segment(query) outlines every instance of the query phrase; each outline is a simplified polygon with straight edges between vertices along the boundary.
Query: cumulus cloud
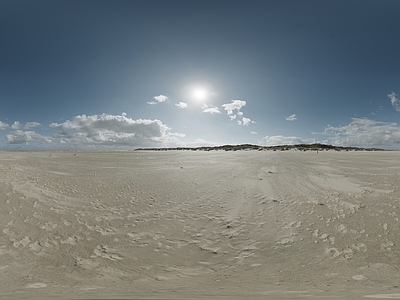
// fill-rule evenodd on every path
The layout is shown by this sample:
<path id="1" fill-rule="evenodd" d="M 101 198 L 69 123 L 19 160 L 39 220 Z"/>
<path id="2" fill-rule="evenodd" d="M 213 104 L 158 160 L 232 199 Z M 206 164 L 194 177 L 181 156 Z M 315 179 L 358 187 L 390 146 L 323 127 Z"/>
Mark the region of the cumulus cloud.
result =
<path id="1" fill-rule="evenodd" d="M 18 130 L 16 129 L 20 129 L 21 126 L 19 121 L 15 121 L 11 126 L 11 129 Z"/>
<path id="2" fill-rule="evenodd" d="M 49 137 L 43 136 L 33 131 L 28 131 L 16 130 L 12 133 L 6 135 L 6 138 L 9 144 L 28 144 L 31 142 L 47 143 L 51 143 L 53 138 Z"/>
<path id="3" fill-rule="evenodd" d="M 153 101 L 147 102 L 148 104 L 153 105 L 164 102 L 168 100 L 168 97 L 164 95 L 159 95 L 152 98 L 156 101 Z"/>
<path id="4" fill-rule="evenodd" d="M 303 139 L 299 137 L 291 136 L 287 136 L 277 135 L 275 136 L 266 136 L 260 140 L 259 141 L 260 145 L 270 146 L 287 145 L 306 144 L 310 144 L 315 143 L 315 139 Z"/>
<path id="5" fill-rule="evenodd" d="M 239 112 L 241 108 L 245 106 L 246 105 L 246 101 L 240 100 L 231 100 L 231 103 L 223 104 L 222 106 L 229 116 L 230 115 L 234 114 L 234 110 L 235 111 Z"/>
<path id="6" fill-rule="evenodd" d="M 19 121 L 15 121 L 11 126 L 8 124 L 4 122 L 0 121 L 0 130 L 6 130 L 10 129 L 17 130 L 22 128 L 22 126 L 24 130 L 27 130 L 34 127 L 40 126 L 41 124 L 37 122 L 28 122 L 23 126 L 21 125 Z"/>
<path id="7" fill-rule="evenodd" d="M 75 145 L 112 146 L 137 146 L 141 147 L 150 146 L 156 146 L 159 144 L 172 143 L 184 135 L 176 133 L 171 133 L 169 128 L 159 120 L 154 120 L 142 119 L 134 120 L 127 117 L 126 112 L 119 115 L 112 115 L 108 114 L 94 115 L 81 115 L 75 116 L 72 120 L 68 120 L 62 123 L 53 123 L 48 126 L 59 131 L 56 137 L 62 143 L 69 143 Z"/>
<path id="8" fill-rule="evenodd" d="M 10 128 L 10 125 L 4 122 L 0 121 L 0 130 L 6 130 Z"/>
<path id="9" fill-rule="evenodd" d="M 397 94 L 393 92 L 392 92 L 388 94 L 388 96 L 391 101 L 392 106 L 394 107 L 396 111 L 400 111 L 400 99 L 399 99 Z"/>
<path id="10" fill-rule="evenodd" d="M 291 116 L 285 118 L 285 120 L 289 121 L 293 121 L 297 120 L 297 118 L 296 114 L 292 114 Z"/>
<path id="11" fill-rule="evenodd" d="M 184 109 L 188 107 L 187 103 L 183 102 L 180 102 L 177 104 L 174 105 L 180 108 Z"/>
<path id="12" fill-rule="evenodd" d="M 252 136 L 253 135 L 257 135 L 258 133 L 254 131 L 251 131 Z"/>
<path id="13" fill-rule="evenodd" d="M 347 146 L 369 147 L 392 148 L 398 147 L 400 144 L 400 127 L 395 122 L 381 122 L 372 120 L 365 118 L 353 118 L 349 124 L 336 127 L 329 125 L 325 128 L 323 134 L 328 136 L 328 142 L 334 145 Z"/>
<path id="14" fill-rule="evenodd" d="M 242 120 L 239 120 L 237 121 L 240 126 L 247 126 L 251 123 L 256 123 L 249 118 L 243 117 L 242 116 Z"/>
<path id="15" fill-rule="evenodd" d="M 218 107 L 214 106 L 208 106 L 205 102 L 202 106 L 202 112 L 205 113 L 215 114 L 219 114 L 221 113 Z"/>
<path id="16" fill-rule="evenodd" d="M 231 103 L 227 103 L 222 105 L 222 106 L 227 113 L 227 114 L 230 118 L 231 121 L 236 119 L 237 124 L 240 126 L 246 126 L 250 124 L 255 122 L 250 119 L 251 118 L 244 117 L 243 113 L 244 112 L 240 111 L 242 107 L 246 106 L 246 101 L 240 100 L 231 100 Z"/>

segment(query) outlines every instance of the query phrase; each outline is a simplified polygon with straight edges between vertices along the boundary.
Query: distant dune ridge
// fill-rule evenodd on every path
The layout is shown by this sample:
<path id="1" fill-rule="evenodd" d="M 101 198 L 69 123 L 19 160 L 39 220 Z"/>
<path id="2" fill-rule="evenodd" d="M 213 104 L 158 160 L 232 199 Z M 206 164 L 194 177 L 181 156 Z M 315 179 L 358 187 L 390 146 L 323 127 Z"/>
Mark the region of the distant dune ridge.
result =
<path id="1" fill-rule="evenodd" d="M 302 146 L 287 146 L 288 151 L 206 151 L 63 152 L 0 152 L 0 270 L 0 299 L 209 299 L 389 299 L 400 298 L 400 210 L 400 187 L 398 183 L 400 168 L 400 151 L 319 151 L 302 151 Z M 324 149 L 323 145 L 306 147 L 311 150 Z M 225 150 L 235 150 L 237 146 L 220 146 Z M 241 150 L 252 149 L 252 145 L 240 145 Z"/>
<path id="2" fill-rule="evenodd" d="M 343 146 L 336 146 L 325 144 L 317 143 L 312 144 L 304 144 L 288 145 L 266 146 L 262 146 L 250 144 L 229 145 L 215 146 L 189 147 L 174 147 L 170 148 L 166 147 L 162 148 L 139 148 L 135 150 L 142 151 L 146 150 L 151 151 L 157 151 L 180 150 L 204 151 L 219 150 L 231 151 L 246 150 L 275 150 L 273 151 L 279 150 L 283 151 L 292 149 L 296 150 L 305 151 L 311 150 L 318 151 L 328 150 L 345 151 L 384 151 L 384 149 L 376 148 L 347 147 Z"/>

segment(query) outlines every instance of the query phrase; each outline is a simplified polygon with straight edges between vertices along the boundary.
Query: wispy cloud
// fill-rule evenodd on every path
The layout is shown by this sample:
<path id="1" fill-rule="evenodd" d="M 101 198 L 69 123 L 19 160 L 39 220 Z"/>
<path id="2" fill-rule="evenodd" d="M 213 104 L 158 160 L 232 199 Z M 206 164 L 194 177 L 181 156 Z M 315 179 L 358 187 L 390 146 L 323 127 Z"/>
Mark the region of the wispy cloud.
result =
<path id="1" fill-rule="evenodd" d="M 253 135 L 257 135 L 258 133 L 254 131 L 251 131 L 252 136 Z"/>
<path id="2" fill-rule="evenodd" d="M 296 114 L 294 114 L 290 115 L 290 116 L 285 118 L 285 120 L 289 121 L 293 121 L 297 120 L 297 118 Z"/>
<path id="3" fill-rule="evenodd" d="M 259 141 L 260 145 L 271 146 L 286 145 L 307 144 L 315 143 L 315 139 L 303 139 L 299 137 L 291 136 L 287 136 L 278 135 L 274 136 L 266 136 L 260 140 Z"/>
<path id="4" fill-rule="evenodd" d="M 40 123 L 36 122 L 27 122 L 24 126 L 23 128 L 26 130 L 29 129 L 42 125 Z"/>
<path id="5" fill-rule="evenodd" d="M 400 111 L 400 99 L 399 99 L 397 94 L 393 92 L 392 92 L 388 94 L 388 96 L 391 101 L 392 106 L 394 107 L 396 111 Z"/>
<path id="6" fill-rule="evenodd" d="M 221 114 L 221 113 L 218 107 L 214 106 L 208 106 L 205 102 L 202 106 L 202 112 L 204 113 L 217 114 Z"/>
<path id="7" fill-rule="evenodd" d="M 168 97 L 164 95 L 159 95 L 152 98 L 156 101 L 153 101 L 147 102 L 148 104 L 153 105 L 158 104 L 164 102 L 168 100 Z"/>
<path id="8" fill-rule="evenodd" d="M 400 127 L 395 122 L 381 122 L 372 120 L 365 118 L 353 118 L 349 124 L 336 127 L 329 125 L 325 128 L 323 134 L 327 135 L 330 143 L 334 145 L 347 146 L 370 147 L 392 148 L 400 146 Z"/>
<path id="9" fill-rule="evenodd" d="M 184 109 L 188 107 L 187 103 L 184 102 L 180 102 L 174 105 L 180 108 Z"/>

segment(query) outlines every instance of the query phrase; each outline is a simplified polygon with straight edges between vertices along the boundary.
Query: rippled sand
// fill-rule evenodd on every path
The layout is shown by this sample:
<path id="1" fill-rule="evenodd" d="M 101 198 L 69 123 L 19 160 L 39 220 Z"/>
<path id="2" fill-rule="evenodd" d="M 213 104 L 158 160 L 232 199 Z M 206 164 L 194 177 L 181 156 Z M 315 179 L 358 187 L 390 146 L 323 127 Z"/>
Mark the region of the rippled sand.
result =
<path id="1" fill-rule="evenodd" d="M 400 152 L 304 152 L 293 151 L 224 151 L 118 152 L 93 153 L 87 152 L 0 152 L 0 222 L 2 230 L 0 241 L 0 298 L 4 298 L 133 299 L 137 298 L 186 299 L 209 298 L 226 299 L 337 299 L 400 298 L 400 220 Z"/>

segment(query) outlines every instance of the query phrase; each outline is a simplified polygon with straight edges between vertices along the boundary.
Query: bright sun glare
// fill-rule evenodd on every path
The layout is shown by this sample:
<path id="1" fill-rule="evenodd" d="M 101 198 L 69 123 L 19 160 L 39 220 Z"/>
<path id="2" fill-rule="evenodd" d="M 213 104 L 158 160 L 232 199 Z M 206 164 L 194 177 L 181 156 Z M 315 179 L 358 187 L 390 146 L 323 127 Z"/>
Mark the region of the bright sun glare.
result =
<path id="1" fill-rule="evenodd" d="M 192 92 L 193 98 L 198 101 L 201 101 L 206 99 L 208 95 L 208 93 L 206 89 L 202 88 L 194 88 Z"/>

